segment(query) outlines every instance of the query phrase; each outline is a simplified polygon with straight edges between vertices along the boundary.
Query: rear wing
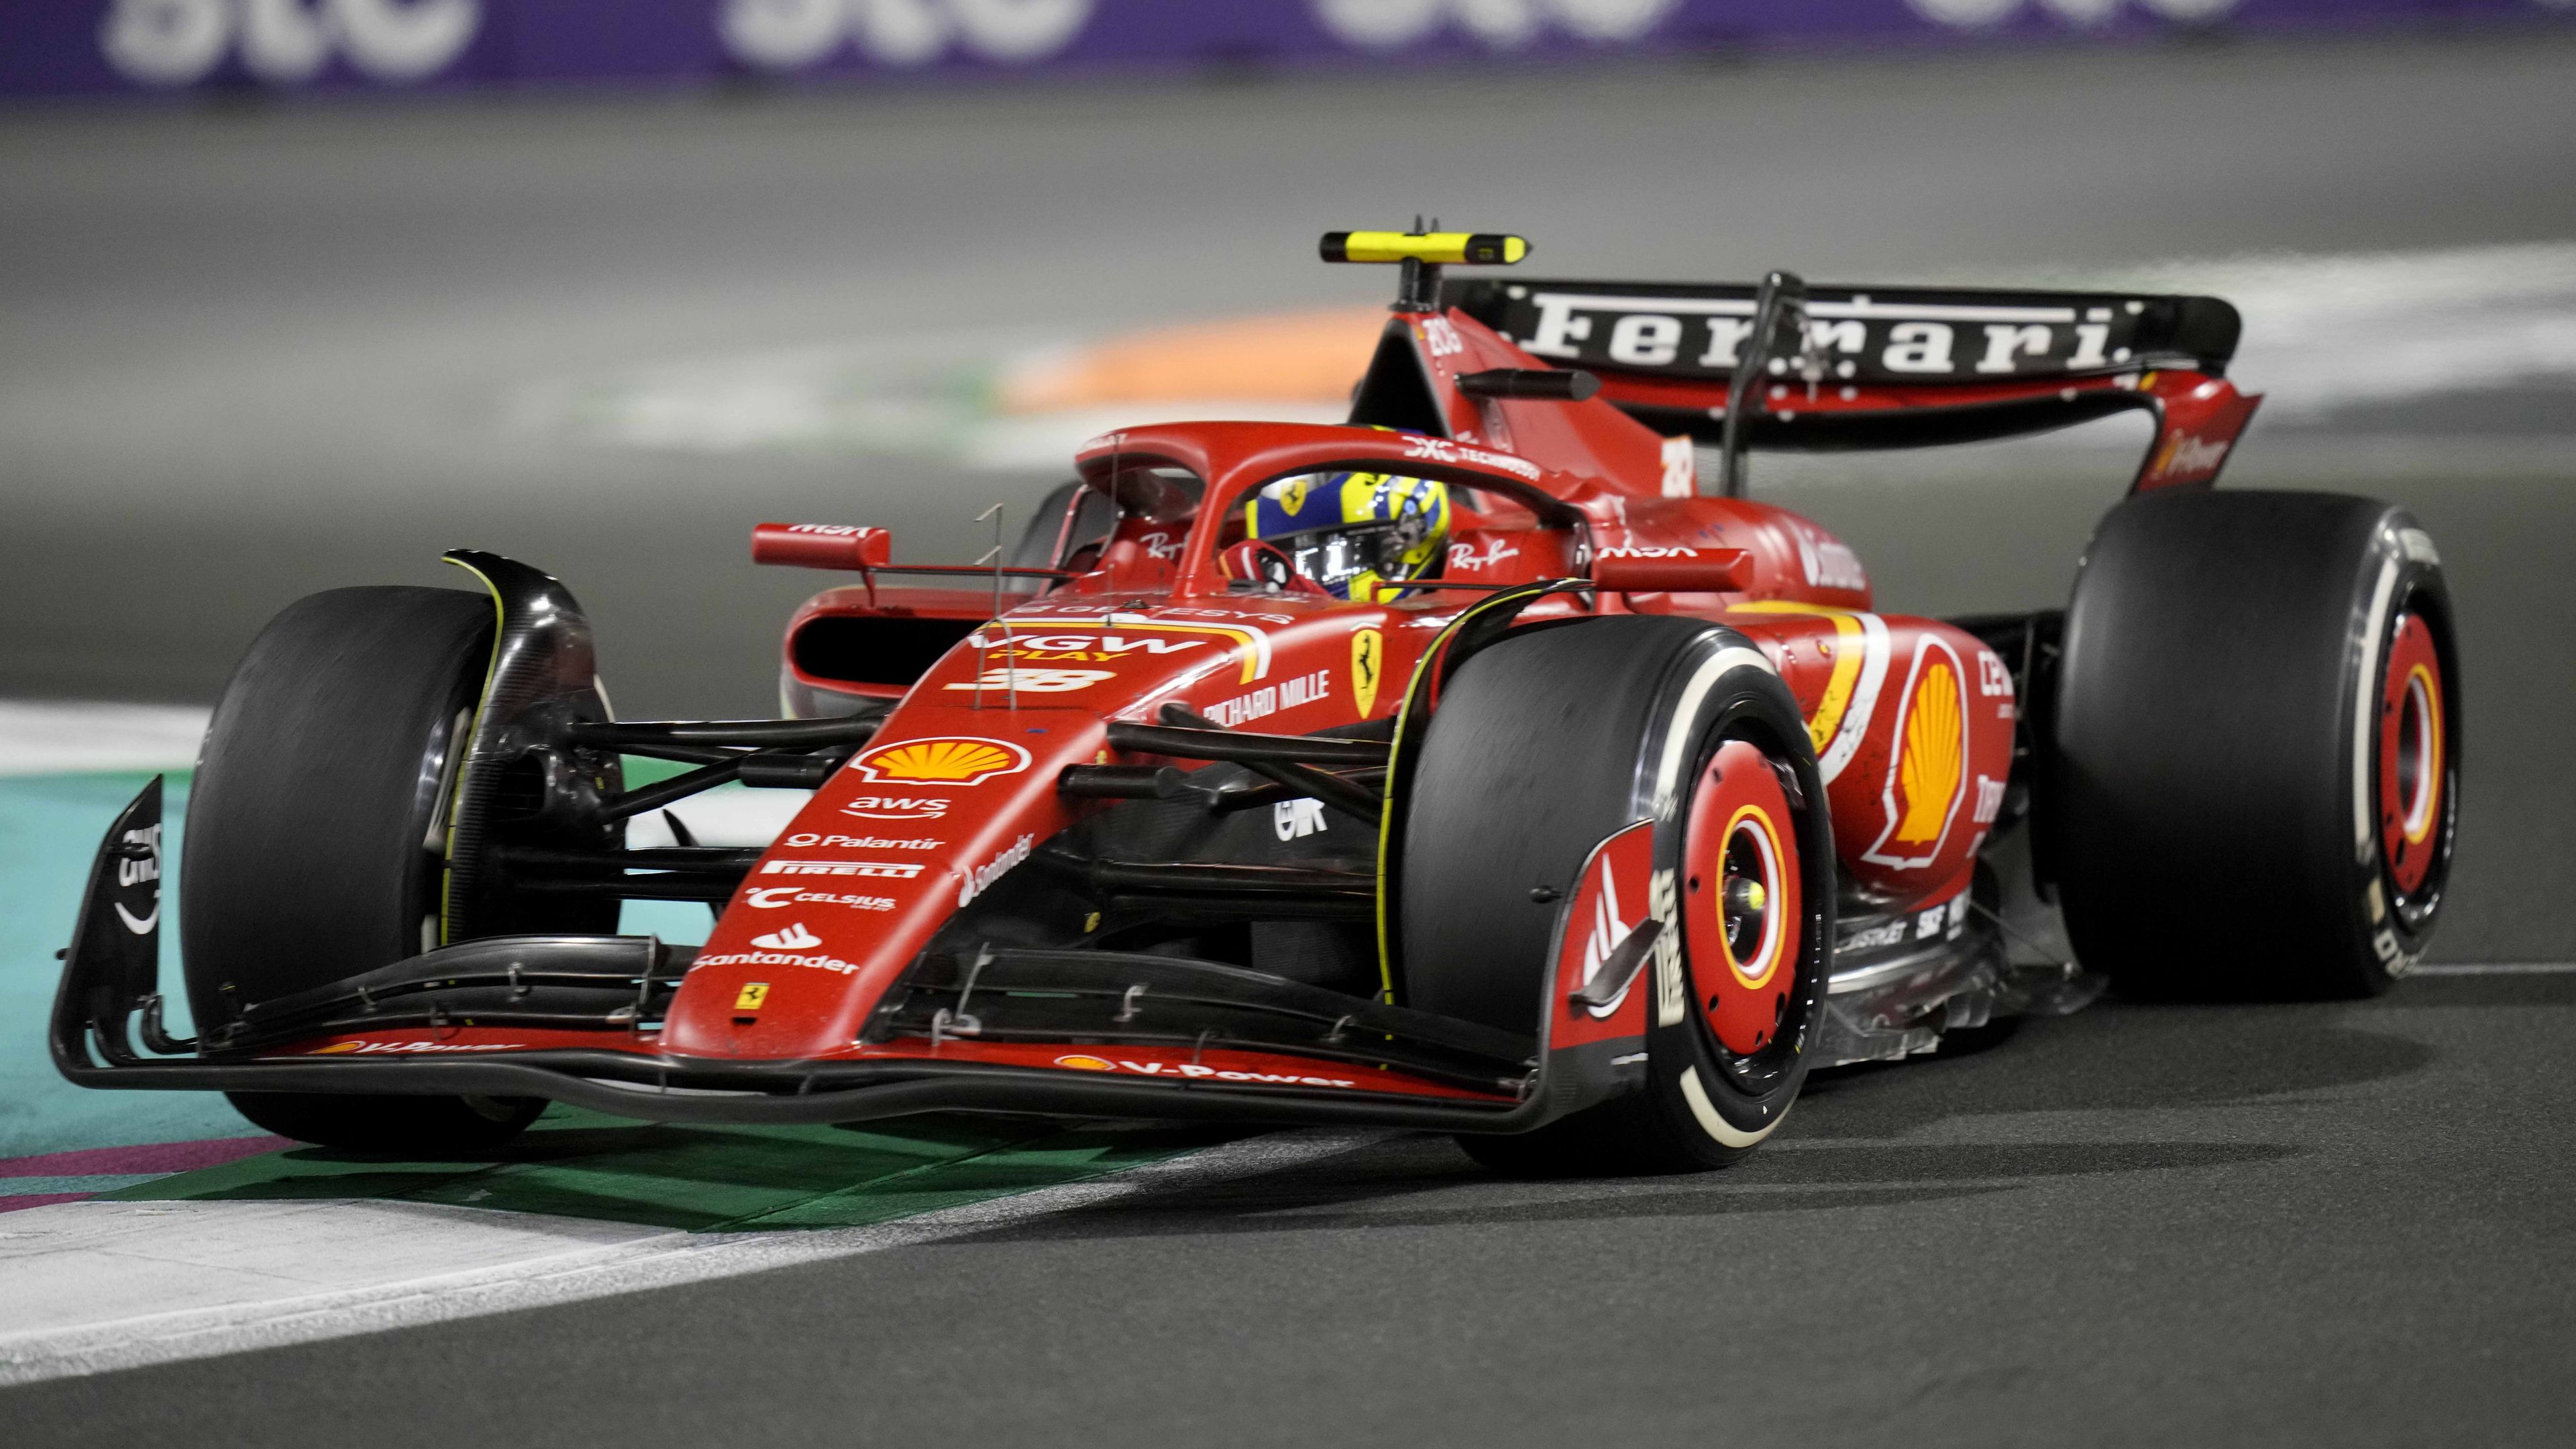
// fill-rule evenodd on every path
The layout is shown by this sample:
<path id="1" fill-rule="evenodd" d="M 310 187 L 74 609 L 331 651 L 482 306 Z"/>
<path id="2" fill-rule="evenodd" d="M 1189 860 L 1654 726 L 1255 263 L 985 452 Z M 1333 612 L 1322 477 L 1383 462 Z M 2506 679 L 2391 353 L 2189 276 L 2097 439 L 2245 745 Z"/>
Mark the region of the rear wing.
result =
<path id="1" fill-rule="evenodd" d="M 2219 298 L 2138 293 L 1809 285 L 1776 272 L 1760 284 L 1678 284 L 1472 278 L 1444 282 L 1441 299 L 1542 360 L 1599 374 L 1604 397 L 1649 426 L 1722 446 L 1731 493 L 1739 482 L 1741 450 L 1897 448 L 1986 439 L 2060 427 L 2125 410 L 2152 412 L 2158 431 L 2133 485 L 2139 490 L 2211 484 L 2260 399 L 2238 393 L 2223 375 L 2241 332 L 2238 312 Z"/>

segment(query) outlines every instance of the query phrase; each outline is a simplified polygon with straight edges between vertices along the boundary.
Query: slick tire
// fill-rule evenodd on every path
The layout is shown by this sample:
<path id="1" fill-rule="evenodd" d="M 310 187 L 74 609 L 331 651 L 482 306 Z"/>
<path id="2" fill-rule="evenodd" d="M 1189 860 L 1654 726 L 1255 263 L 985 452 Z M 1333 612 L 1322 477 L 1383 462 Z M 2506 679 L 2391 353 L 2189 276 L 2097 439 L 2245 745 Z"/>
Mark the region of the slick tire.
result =
<path id="1" fill-rule="evenodd" d="M 1461 1146 L 1486 1165 L 1517 1174 L 1696 1172 L 1740 1160 L 1780 1125 L 1800 1089 L 1830 961 L 1835 862 L 1821 779 L 1795 700 L 1764 658 L 1735 632 L 1692 619 L 1622 616 L 1538 626 L 1516 632 L 1467 659 L 1448 681 L 1421 740 L 1405 809 L 1397 908 L 1403 997 L 1410 1006 L 1535 1035 L 1572 1011 L 1553 978 L 1561 921 L 1593 849 L 1625 826 L 1654 820 L 1652 898 L 1665 902 L 1666 937 L 1628 991 L 1641 995 L 1648 1058 L 1637 1090 L 1527 1134 L 1461 1136 Z M 1738 939 L 1759 978 L 1733 974 Z M 1760 899 L 1772 916 L 1726 906 Z M 1760 893 L 1739 889 L 1759 875 Z"/>
<path id="2" fill-rule="evenodd" d="M 291 604 L 261 633 L 237 667 L 215 711 L 194 775 L 180 873 L 181 931 L 187 990 L 200 1029 L 221 1028 L 246 1005 L 325 985 L 439 945 L 446 812 L 491 652 L 496 613 L 488 597 L 456 590 L 370 586 L 324 592 Z M 419 1097 L 228 1093 L 250 1120 L 280 1134 L 335 1147 L 399 1151 L 490 1146 L 522 1128 L 542 1104 Z"/>
<path id="3" fill-rule="evenodd" d="M 2461 753 L 2460 690 L 2450 601 L 2434 544 L 2406 512 L 2370 499 L 2315 493 L 2233 491 L 2145 495 L 2107 514 L 2084 558 L 2066 622 L 2051 752 L 2042 786 L 2040 841 L 2078 958 L 2133 996 L 2352 998 L 2385 990 L 2423 951 L 2440 911 L 2455 839 Z"/>

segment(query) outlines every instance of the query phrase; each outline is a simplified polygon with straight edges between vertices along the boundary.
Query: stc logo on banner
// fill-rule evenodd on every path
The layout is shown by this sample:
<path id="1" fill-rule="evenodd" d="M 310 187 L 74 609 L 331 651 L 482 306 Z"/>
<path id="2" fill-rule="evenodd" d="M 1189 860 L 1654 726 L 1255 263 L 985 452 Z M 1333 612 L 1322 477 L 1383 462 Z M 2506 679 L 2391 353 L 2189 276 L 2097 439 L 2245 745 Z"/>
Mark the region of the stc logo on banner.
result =
<path id="1" fill-rule="evenodd" d="M 369 78 L 400 83 L 431 76 L 454 62 L 474 38 L 482 22 L 481 0 L 112 0 L 100 30 L 101 53 L 120 76 L 145 85 L 183 85 L 202 79 L 235 51 L 250 74 L 270 83 L 291 84 L 311 80 L 337 55 Z"/>
<path id="2" fill-rule="evenodd" d="M 1511 48 L 1534 39 L 1543 28 L 1552 27 L 1581 40 L 1604 43 L 1636 41 L 1666 17 L 1678 0 L 1312 0 L 1314 15 L 1328 33 L 1348 44 L 1370 50 L 1394 49 L 1421 41 L 1446 24 L 1453 24 L 1490 47 Z"/>
<path id="3" fill-rule="evenodd" d="M 1067 46 L 1091 17 L 1095 0 L 722 0 L 716 26 L 728 52 L 740 61 L 768 69 L 792 70 L 829 60 L 851 43 L 859 54 L 878 63 L 899 66 L 925 65 L 961 50 L 967 56 L 1000 63 L 1029 63 L 1049 58 Z"/>
<path id="4" fill-rule="evenodd" d="M 2023 8 L 2023 0 L 1908 0 L 1912 8 L 1930 20 L 1955 27 L 1976 28 L 2003 23 Z M 2221 19 L 2237 8 L 2239 0 L 2139 0 L 2145 9 L 2157 18 L 2181 24 L 2204 23 Z M 2124 0 L 2039 0 L 2040 8 L 2061 21 L 2080 27 L 2092 27 L 2112 22 Z"/>

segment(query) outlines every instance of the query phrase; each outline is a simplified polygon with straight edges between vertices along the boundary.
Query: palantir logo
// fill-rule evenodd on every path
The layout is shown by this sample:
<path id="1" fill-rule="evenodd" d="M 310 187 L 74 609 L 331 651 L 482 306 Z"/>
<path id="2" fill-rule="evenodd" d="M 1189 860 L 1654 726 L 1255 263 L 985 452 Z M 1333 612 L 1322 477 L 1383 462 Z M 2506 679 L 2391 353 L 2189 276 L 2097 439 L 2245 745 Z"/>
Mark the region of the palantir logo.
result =
<path id="1" fill-rule="evenodd" d="M 1002 63 L 1028 63 L 1049 58 L 1069 45 L 1091 17 L 1095 0 L 725 0 L 716 21 L 726 51 L 743 62 L 771 70 L 794 70 L 825 61 L 849 40 L 868 58 L 887 65 L 914 66 L 936 62 L 957 45 L 976 57 Z"/>
<path id="2" fill-rule="evenodd" d="M 276 84 L 299 84 L 317 76 L 335 55 L 344 56 L 355 69 L 373 79 L 400 83 L 429 77 L 453 63 L 474 39 L 482 23 L 481 0 L 113 0 L 99 31 L 102 55 L 120 75 L 144 85 L 185 85 L 206 77 L 236 48 L 244 65 L 256 78 Z"/>

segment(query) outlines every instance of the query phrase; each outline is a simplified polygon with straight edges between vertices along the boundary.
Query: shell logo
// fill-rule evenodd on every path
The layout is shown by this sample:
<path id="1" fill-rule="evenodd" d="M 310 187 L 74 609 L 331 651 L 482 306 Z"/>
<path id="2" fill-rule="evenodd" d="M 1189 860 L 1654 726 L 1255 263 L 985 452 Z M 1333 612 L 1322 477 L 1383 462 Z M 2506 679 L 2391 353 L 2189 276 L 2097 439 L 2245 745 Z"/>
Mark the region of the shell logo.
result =
<path id="1" fill-rule="evenodd" d="M 1963 666 L 1949 643 L 1929 635 L 1919 638 L 1893 731 L 1893 758 L 1887 769 L 1881 800 L 1886 824 L 1861 860 L 1900 869 L 1919 869 L 1935 865 L 1963 799 L 1968 736 Z"/>
<path id="2" fill-rule="evenodd" d="M 1107 1072 L 1117 1070 L 1115 1063 L 1094 1056 L 1076 1054 L 1061 1056 L 1054 1060 L 1056 1066 L 1078 1070 Z"/>
<path id="3" fill-rule="evenodd" d="M 1898 769 L 1898 789 L 1904 808 L 1892 838 L 1898 843 L 1917 844 L 1937 840 L 1945 832 L 1961 777 L 1964 743 L 1957 677 L 1947 663 L 1934 661 L 1924 672 L 1911 699 Z"/>
<path id="4" fill-rule="evenodd" d="M 310 1055 L 337 1054 L 360 1051 L 363 1044 L 357 1041 L 343 1041 L 315 1049 Z"/>
<path id="5" fill-rule="evenodd" d="M 853 764 L 870 780 L 919 784 L 973 785 L 993 777 L 1017 773 L 1029 767 L 1030 755 L 1024 748 L 1011 743 L 975 737 L 940 737 L 889 744 L 862 753 Z"/>

